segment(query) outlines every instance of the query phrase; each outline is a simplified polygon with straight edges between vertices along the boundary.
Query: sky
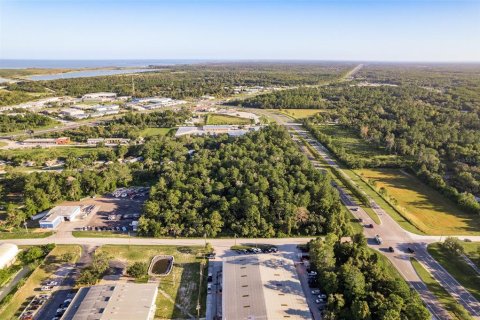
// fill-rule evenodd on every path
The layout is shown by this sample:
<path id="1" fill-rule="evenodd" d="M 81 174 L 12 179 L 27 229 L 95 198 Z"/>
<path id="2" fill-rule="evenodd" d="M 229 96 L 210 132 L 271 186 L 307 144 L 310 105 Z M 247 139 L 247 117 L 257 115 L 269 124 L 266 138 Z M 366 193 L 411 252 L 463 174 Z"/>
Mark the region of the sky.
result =
<path id="1" fill-rule="evenodd" d="M 0 59 L 219 59 L 238 60 L 242 59 L 297 60 L 401 61 L 480 61 L 480 0 L 424 0 L 420 1 L 408 0 L 332 0 L 328 1 L 284 0 L 115 0 L 0 0 Z"/>

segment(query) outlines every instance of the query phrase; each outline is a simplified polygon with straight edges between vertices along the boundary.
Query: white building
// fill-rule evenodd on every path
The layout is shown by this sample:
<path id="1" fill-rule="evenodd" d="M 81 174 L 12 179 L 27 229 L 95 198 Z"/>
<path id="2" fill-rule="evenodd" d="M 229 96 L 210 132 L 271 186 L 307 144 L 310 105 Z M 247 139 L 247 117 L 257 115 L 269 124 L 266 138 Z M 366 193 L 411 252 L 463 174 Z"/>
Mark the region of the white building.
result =
<path id="1" fill-rule="evenodd" d="M 130 139 L 122 138 L 89 138 L 91 139 L 87 139 L 87 144 L 90 145 L 96 145 L 102 143 L 108 146 L 109 145 L 126 145 L 130 143 Z"/>
<path id="2" fill-rule="evenodd" d="M 176 137 L 186 135 L 212 135 L 227 134 L 231 136 L 240 136 L 252 131 L 258 131 L 262 126 L 248 126 L 226 125 L 205 125 L 202 127 L 189 126 L 183 127 L 179 127 L 175 135 Z"/>
<path id="3" fill-rule="evenodd" d="M 73 118 L 80 117 L 85 115 L 85 112 L 82 110 L 71 108 L 64 108 L 66 109 L 62 109 L 60 113 L 63 116 L 71 117 Z"/>
<path id="4" fill-rule="evenodd" d="M 77 219 L 81 212 L 81 206 L 58 206 L 51 209 L 45 217 L 41 219 L 39 224 L 41 228 L 51 229 L 55 229 L 61 223 L 65 221 L 72 221 Z"/>
<path id="5" fill-rule="evenodd" d="M 153 320 L 155 316 L 156 306 L 156 301 L 158 290 L 158 284 L 154 283 L 136 284 L 138 283 L 110 283 L 112 284 L 99 285 L 81 288 L 71 302 L 62 318 L 64 320 L 91 320 L 95 319 L 102 320 Z"/>
<path id="6" fill-rule="evenodd" d="M 96 93 L 91 93 L 83 95 L 82 98 L 83 101 L 110 101 L 116 99 L 117 95 L 116 93 L 104 92 L 100 92 Z"/>
<path id="7" fill-rule="evenodd" d="M 19 252 L 17 245 L 8 243 L 5 243 L 0 245 L 0 269 L 4 269 L 4 268 L 9 266 L 14 262 L 16 257 Z"/>

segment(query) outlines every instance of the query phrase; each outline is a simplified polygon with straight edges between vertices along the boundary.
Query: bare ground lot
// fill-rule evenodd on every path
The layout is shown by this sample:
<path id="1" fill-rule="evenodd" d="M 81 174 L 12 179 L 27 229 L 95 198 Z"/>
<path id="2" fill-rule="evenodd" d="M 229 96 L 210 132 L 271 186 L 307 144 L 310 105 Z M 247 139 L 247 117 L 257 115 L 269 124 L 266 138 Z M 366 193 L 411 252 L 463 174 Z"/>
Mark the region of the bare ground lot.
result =
<path id="1" fill-rule="evenodd" d="M 141 213 L 143 204 L 147 197 L 145 196 L 132 199 L 128 198 L 116 198 L 112 196 L 102 196 L 104 197 L 90 198 L 79 201 L 65 202 L 61 205 L 73 205 L 86 206 L 93 205 L 99 207 L 98 211 L 89 215 L 84 219 L 76 221 L 62 223 L 58 228 L 58 232 L 62 232 L 78 230 L 83 230 L 84 227 L 105 227 L 109 228 L 124 227 L 131 232 L 132 228 L 130 225 L 133 220 L 139 220 L 132 215 Z M 118 217 L 114 220 L 109 220 L 109 215 L 115 215 Z M 127 219 L 119 219 L 121 214 L 122 218 L 126 214 L 131 216 Z"/>

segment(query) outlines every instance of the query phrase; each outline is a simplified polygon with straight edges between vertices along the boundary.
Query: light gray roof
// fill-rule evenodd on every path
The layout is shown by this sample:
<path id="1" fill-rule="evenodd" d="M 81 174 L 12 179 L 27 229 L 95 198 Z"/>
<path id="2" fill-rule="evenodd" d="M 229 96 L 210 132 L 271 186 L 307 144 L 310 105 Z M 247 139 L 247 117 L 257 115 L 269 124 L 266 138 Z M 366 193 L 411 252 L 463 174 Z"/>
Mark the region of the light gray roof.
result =
<path id="1" fill-rule="evenodd" d="M 276 255 L 262 255 L 244 255 L 225 258 L 223 262 L 223 295 L 222 307 L 224 320 L 239 319 L 312 319 L 293 261 Z"/>
<path id="2" fill-rule="evenodd" d="M 116 284 L 101 285 L 81 288 L 73 300 L 62 319 L 63 320 L 143 320 L 152 319 L 156 308 L 155 303 L 158 285 L 154 283 L 146 284 L 124 283 L 114 283 Z"/>

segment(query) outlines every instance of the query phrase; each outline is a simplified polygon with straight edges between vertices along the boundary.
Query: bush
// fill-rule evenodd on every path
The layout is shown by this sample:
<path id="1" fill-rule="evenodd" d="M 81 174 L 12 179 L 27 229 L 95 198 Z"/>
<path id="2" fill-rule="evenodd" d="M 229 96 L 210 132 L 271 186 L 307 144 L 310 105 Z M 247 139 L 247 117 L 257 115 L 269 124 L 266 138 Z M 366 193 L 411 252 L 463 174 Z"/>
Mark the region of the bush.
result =
<path id="1" fill-rule="evenodd" d="M 136 278 L 140 278 L 146 275 L 147 275 L 148 267 L 148 266 L 146 263 L 142 262 L 136 262 L 134 263 L 128 267 L 127 272 L 129 275 Z"/>

